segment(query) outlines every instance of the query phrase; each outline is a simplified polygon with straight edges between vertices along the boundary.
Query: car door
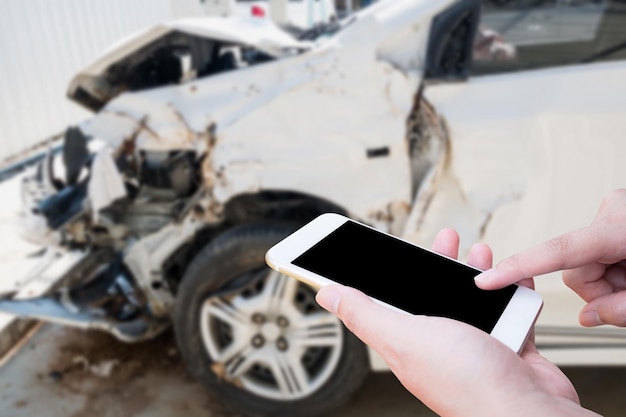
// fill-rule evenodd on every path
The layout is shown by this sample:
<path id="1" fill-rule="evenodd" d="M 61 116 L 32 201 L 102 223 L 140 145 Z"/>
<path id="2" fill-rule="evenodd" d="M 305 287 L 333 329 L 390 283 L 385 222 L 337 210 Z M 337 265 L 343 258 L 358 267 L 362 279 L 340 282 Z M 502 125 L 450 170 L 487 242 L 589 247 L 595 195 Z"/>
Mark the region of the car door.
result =
<path id="1" fill-rule="evenodd" d="M 448 82 L 443 72 L 426 73 L 425 100 L 431 103 L 445 123 L 449 141 L 446 166 L 418 191 L 404 236 L 418 243 L 429 246 L 439 228 L 451 226 L 459 230 L 461 237 L 461 257 L 466 256 L 472 243 L 483 241 L 492 246 L 496 260 L 568 230 L 586 225 L 591 221 L 603 196 L 612 189 L 626 186 L 625 142 L 626 122 L 626 4 L 616 1 L 565 1 L 485 0 L 481 6 L 480 26 L 474 43 L 472 68 L 467 79 Z M 626 331 L 615 328 L 584 329 L 578 324 L 577 315 L 584 302 L 563 284 L 558 273 L 536 279 L 537 288 L 544 297 L 545 304 L 537 326 L 537 341 L 544 354 L 559 364 L 626 363 L 625 353 L 618 345 L 626 340 Z"/>

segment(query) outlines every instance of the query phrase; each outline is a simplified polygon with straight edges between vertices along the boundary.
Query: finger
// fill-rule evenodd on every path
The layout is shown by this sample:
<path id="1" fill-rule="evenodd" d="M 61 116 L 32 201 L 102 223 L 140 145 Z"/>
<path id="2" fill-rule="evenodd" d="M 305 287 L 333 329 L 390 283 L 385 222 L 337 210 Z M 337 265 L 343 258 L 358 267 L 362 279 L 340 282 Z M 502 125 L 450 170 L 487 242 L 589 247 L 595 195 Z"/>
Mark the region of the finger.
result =
<path id="1" fill-rule="evenodd" d="M 560 270 L 574 268 L 603 259 L 607 253 L 616 253 L 612 242 L 608 241 L 606 232 L 604 227 L 592 225 L 551 239 L 541 244 L 523 251 L 503 260 L 494 268 L 488 270 L 476 277 L 477 285 L 484 289 L 497 289 L 516 282 L 524 278 L 528 278 Z"/>
<path id="2" fill-rule="evenodd" d="M 529 288 L 534 290 L 535 289 L 534 278 L 525 278 L 516 282 L 517 285 Z"/>
<path id="3" fill-rule="evenodd" d="M 586 305 L 581 311 L 579 318 L 580 324 L 587 327 L 592 327 L 604 324 L 608 324 L 626 328 L 626 292 L 617 292 L 606 296 L 597 298 Z"/>
<path id="4" fill-rule="evenodd" d="M 606 270 L 605 275 L 605 279 L 609 282 L 613 289 L 613 292 L 617 292 L 626 290 L 626 271 L 622 263 L 609 266 Z"/>
<path id="5" fill-rule="evenodd" d="M 609 294 L 613 292 L 613 287 L 610 282 L 604 279 L 607 269 L 606 265 L 598 263 L 592 263 L 580 267 L 563 271 L 562 279 L 566 286 L 573 290 L 577 294 L 585 301 L 589 302 L 595 299 Z"/>
<path id="6" fill-rule="evenodd" d="M 321 288 L 315 297 L 318 304 L 338 317 L 351 332 L 381 355 L 393 371 L 402 373 L 416 364 L 405 362 L 412 359 L 426 358 L 433 363 L 448 363 L 452 360 L 458 360 L 455 354 L 451 357 L 444 352 L 453 350 L 463 352 L 467 343 L 485 346 L 485 340 L 491 337 L 484 332 L 461 322 L 445 318 L 410 314 L 398 312 L 372 301 L 372 299 L 360 291 L 350 287 L 333 284 Z M 504 345 L 496 344 L 498 350 Z M 437 368 L 435 372 L 439 374 L 441 369 Z M 423 335 L 431 335 L 425 339 Z"/>
<path id="7" fill-rule="evenodd" d="M 459 241 L 460 239 L 458 233 L 453 229 L 449 228 L 445 228 L 440 230 L 435 239 L 432 246 L 432 250 L 436 252 L 444 255 L 451 258 L 457 259 L 458 255 Z"/>
<path id="8" fill-rule="evenodd" d="M 456 411 L 451 405 L 457 406 L 458 402 L 450 402 L 450 396 L 462 398 L 467 389 L 467 385 L 481 379 L 481 375 L 493 376 L 502 374 L 502 370 L 499 362 L 516 364 L 516 354 L 501 343 L 495 343 L 487 333 L 461 322 L 445 318 L 398 313 L 376 303 L 359 291 L 352 288 L 329 284 L 318 291 L 316 299 L 320 305 L 339 317 L 349 330 L 380 355 L 401 383 L 413 394 L 440 415 L 455 414 L 461 415 L 461 411 Z M 432 387 L 446 386 L 445 392 Z M 448 377 L 452 374 L 456 375 L 452 380 Z M 461 402 L 459 409 L 465 408 Z"/>
<path id="9" fill-rule="evenodd" d="M 393 311 L 388 308 L 373 302 L 371 298 L 354 288 L 333 284 L 321 288 L 316 295 L 316 300 L 320 306 L 337 316 L 349 330 L 365 343 L 371 346 L 379 352 L 392 351 L 410 344 L 407 340 L 397 340 L 406 336 L 406 330 L 410 325 L 405 320 L 414 316 Z"/>
<path id="10" fill-rule="evenodd" d="M 477 243 L 471 248 L 468 260 L 468 264 L 469 264 L 483 270 L 486 270 L 490 268 L 492 264 L 493 254 L 489 246 L 483 243 Z M 532 278 L 526 278 L 517 282 L 518 285 L 533 289 L 535 288 L 534 281 Z"/>
<path id="11" fill-rule="evenodd" d="M 491 268 L 493 259 L 493 255 L 491 250 L 487 244 L 481 243 L 477 243 L 472 246 L 470 250 L 467 263 L 470 265 L 482 270 L 485 270 Z"/>

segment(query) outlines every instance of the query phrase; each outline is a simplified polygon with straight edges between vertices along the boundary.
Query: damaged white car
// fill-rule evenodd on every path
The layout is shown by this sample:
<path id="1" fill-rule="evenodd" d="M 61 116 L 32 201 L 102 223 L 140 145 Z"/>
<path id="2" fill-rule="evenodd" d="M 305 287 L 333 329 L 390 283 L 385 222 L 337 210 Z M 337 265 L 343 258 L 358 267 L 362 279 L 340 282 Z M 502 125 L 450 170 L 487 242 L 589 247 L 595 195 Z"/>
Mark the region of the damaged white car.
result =
<path id="1" fill-rule="evenodd" d="M 213 17 L 181 20 L 158 25 L 115 44 L 71 80 L 68 96 L 94 112 L 93 117 L 66 131 L 62 153 L 51 153 L 24 183 L 24 237 L 58 251 L 79 251 L 83 255 L 44 298 L 0 300 L 0 311 L 72 326 L 103 329 L 125 342 L 148 340 L 173 324 L 180 352 L 191 370 L 224 403 L 249 416 L 322 416 L 346 402 L 372 370 L 387 370 L 381 359 L 314 302 L 314 290 L 268 268 L 263 257 L 270 246 L 318 214 L 333 210 L 427 247 L 440 227 L 454 227 L 461 233 L 462 257 L 477 240 L 489 243 L 499 257 L 590 221 L 603 194 L 626 183 L 625 58 L 624 3 L 609 1 L 484 2 L 469 0 L 382 0 L 341 21 L 293 36 L 268 21 Z M 614 328 L 583 329 L 575 317 L 582 304 L 555 276 L 536 280 L 546 305 L 537 325 L 537 342 L 543 353 L 559 364 L 626 363 L 626 330 Z"/>

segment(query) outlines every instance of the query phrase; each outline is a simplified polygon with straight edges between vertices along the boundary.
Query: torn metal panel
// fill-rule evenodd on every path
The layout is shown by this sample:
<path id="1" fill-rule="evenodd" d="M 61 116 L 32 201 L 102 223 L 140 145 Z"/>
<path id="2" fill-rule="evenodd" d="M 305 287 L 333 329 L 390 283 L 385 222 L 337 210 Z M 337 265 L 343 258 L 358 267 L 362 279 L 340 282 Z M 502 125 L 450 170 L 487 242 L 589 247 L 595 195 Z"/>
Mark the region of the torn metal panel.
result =
<path id="1" fill-rule="evenodd" d="M 173 31 L 196 35 L 208 39 L 216 39 L 229 42 L 250 45 L 276 56 L 283 56 L 289 54 L 289 49 L 299 49 L 306 50 L 311 48 L 310 42 L 300 42 L 269 20 L 261 19 L 242 19 L 235 17 L 228 18 L 210 16 L 206 17 L 194 17 L 175 20 L 161 23 L 147 30 L 139 32 L 121 40 L 101 54 L 100 58 L 95 59 L 93 64 L 87 66 L 84 72 L 92 74 L 99 73 L 111 63 L 117 61 L 123 56 L 138 49 L 143 45 L 147 45 L 158 39 L 163 37 L 165 33 Z"/>
<path id="2" fill-rule="evenodd" d="M 163 23 L 131 35 L 111 47 L 75 76 L 70 83 L 67 96 L 81 104 L 95 111 L 122 92 L 134 87 L 132 75 L 137 69 L 153 64 L 162 65 L 167 61 L 171 69 L 167 77 L 175 77 L 167 81 L 176 83 L 190 79 L 185 73 L 185 62 L 192 58 L 193 71 L 199 76 L 205 71 L 204 66 L 213 60 L 219 44 L 237 44 L 252 47 L 274 59 L 291 55 L 311 48 L 310 42 L 301 42 L 279 28 L 268 19 L 243 19 L 235 17 L 205 17 L 183 19 Z M 172 43 L 176 45 L 182 53 L 171 47 Z"/>
<path id="3" fill-rule="evenodd" d="M 100 210 L 112 204 L 113 202 L 126 196 L 127 194 L 123 179 L 120 174 L 112 157 L 110 148 L 104 147 L 96 154 L 91 166 L 91 176 L 88 185 L 88 196 L 91 207 L 93 221 L 97 223 Z"/>
<path id="4" fill-rule="evenodd" d="M 67 129 L 63 146 L 63 161 L 66 168 L 65 183 L 69 185 L 74 185 L 80 180 L 85 170 L 85 166 L 89 160 L 88 139 L 78 127 L 71 127 Z"/>
<path id="5" fill-rule="evenodd" d="M 110 103 L 94 117 L 84 122 L 81 127 L 86 133 L 106 141 L 116 148 L 126 139 L 133 138 L 136 148 L 148 150 L 193 149 L 200 153 L 206 150 L 206 142 L 204 133 L 209 125 L 214 125 L 219 132 L 266 104 L 289 87 L 293 80 L 285 85 L 280 74 L 290 66 L 278 64 L 261 68 L 251 68 L 221 75 L 220 79 L 208 78 L 194 82 L 193 87 L 185 86 L 164 87 L 155 90 L 138 93 L 125 93 Z M 290 60 L 294 73 L 301 72 L 305 64 L 298 60 Z M 301 76 L 295 80 L 302 80 Z"/>
<path id="6" fill-rule="evenodd" d="M 170 325 L 166 323 L 150 323 L 143 320 L 137 320 L 122 322 L 115 322 L 103 317 L 98 318 L 98 314 L 93 312 L 70 311 L 60 302 L 52 298 L 43 297 L 26 300 L 0 300 L 0 311 L 25 318 L 47 320 L 45 321 L 86 329 L 96 329 L 106 331 L 110 333 L 120 340 L 127 342 L 134 342 L 149 339 L 160 333 Z"/>
<path id="7" fill-rule="evenodd" d="M 251 113 L 221 133 L 216 147 L 211 156 L 214 167 L 220 167 L 221 179 L 213 191 L 218 201 L 226 201 L 241 192 L 253 192 L 260 189 L 295 189 L 336 202 L 357 214 L 361 218 L 388 230 L 390 224 L 370 215 L 380 210 L 384 211 L 391 200 L 410 204 L 410 165 L 407 153 L 406 134 L 406 118 L 412 105 L 412 93 L 417 90 L 417 79 L 407 76 L 370 56 L 368 64 L 362 61 L 365 57 L 343 56 L 338 49 L 329 54 L 326 59 L 309 68 L 317 77 L 285 92 L 269 102 L 260 110 Z M 386 154 L 373 158 L 370 149 L 384 149 Z"/>
<path id="8" fill-rule="evenodd" d="M 198 140 L 178 111 L 162 101 L 149 99 L 141 95 L 123 95 L 110 106 L 92 118 L 85 121 L 80 126 L 83 131 L 109 144 L 115 149 L 119 148 L 127 141 L 132 141 L 135 149 L 152 150 L 189 149 L 202 151 L 205 143 Z"/>
<path id="9" fill-rule="evenodd" d="M 379 224 L 383 224 L 388 225 L 388 232 L 394 235 L 399 235 L 402 233 L 402 229 L 406 223 L 411 208 L 409 204 L 400 200 L 399 202 L 392 202 L 387 206 L 385 211 L 381 211 L 376 213 L 372 213 L 368 218 L 373 219 Z"/>
<path id="10" fill-rule="evenodd" d="M 436 112 L 434 107 L 422 95 L 421 89 L 416 96 L 412 113 L 407 123 L 409 134 L 409 150 L 411 159 L 414 199 L 411 206 L 411 211 L 402 232 L 402 237 L 417 244 L 423 244 L 423 237 L 429 224 L 425 224 L 424 216 L 432 209 L 432 205 L 437 195 L 450 189 L 445 179 L 450 163 L 451 144 L 448 130 L 444 119 Z"/>
<path id="11" fill-rule="evenodd" d="M 156 317 L 165 317 L 170 313 L 174 302 L 173 292 L 169 287 L 163 276 L 163 265 L 168 258 L 185 243 L 191 240 L 197 231 L 203 224 L 191 215 L 180 224 L 171 224 L 161 229 L 157 232 L 131 244 L 124 257 L 124 262 L 133 274 L 135 279 L 146 295 L 152 314 Z"/>
<path id="12" fill-rule="evenodd" d="M 85 120 L 80 126 L 81 130 L 87 134 L 101 140 L 115 149 L 121 147 L 125 140 L 135 136 L 140 127 L 138 120 L 133 118 L 128 115 L 121 113 L 115 113 L 101 112 L 96 117 Z"/>

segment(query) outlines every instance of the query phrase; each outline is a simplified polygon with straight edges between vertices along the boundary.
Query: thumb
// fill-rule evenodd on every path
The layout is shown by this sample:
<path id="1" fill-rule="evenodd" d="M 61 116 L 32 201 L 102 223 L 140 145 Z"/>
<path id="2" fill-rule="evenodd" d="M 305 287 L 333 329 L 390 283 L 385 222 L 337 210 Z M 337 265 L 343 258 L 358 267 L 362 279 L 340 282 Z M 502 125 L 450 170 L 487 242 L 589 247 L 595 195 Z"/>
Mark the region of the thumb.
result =
<path id="1" fill-rule="evenodd" d="M 618 292 L 597 298 L 587 304 L 581 311 L 579 317 L 580 324 L 586 327 L 593 327 L 606 324 L 622 327 L 626 327 L 626 292 Z"/>
<path id="2" fill-rule="evenodd" d="M 327 311 L 336 315 L 338 310 L 342 289 L 340 285 L 329 285 L 321 288 L 317 293 L 315 298 L 318 304 Z"/>
<path id="3" fill-rule="evenodd" d="M 337 316 L 349 330 L 365 343 L 371 345 L 375 348 L 380 346 L 383 340 L 391 341 L 397 338 L 397 326 L 402 326 L 403 321 L 413 316 L 406 313 L 401 313 L 374 302 L 372 299 L 357 289 L 340 285 L 332 284 L 321 288 L 316 295 L 316 300 L 320 306 Z"/>

